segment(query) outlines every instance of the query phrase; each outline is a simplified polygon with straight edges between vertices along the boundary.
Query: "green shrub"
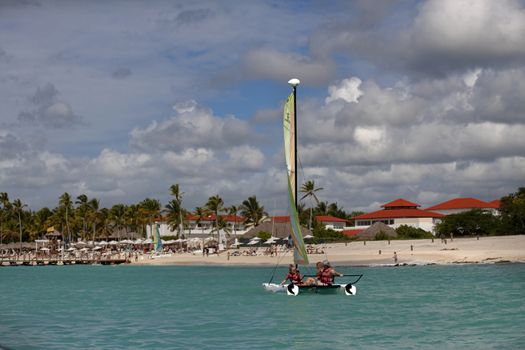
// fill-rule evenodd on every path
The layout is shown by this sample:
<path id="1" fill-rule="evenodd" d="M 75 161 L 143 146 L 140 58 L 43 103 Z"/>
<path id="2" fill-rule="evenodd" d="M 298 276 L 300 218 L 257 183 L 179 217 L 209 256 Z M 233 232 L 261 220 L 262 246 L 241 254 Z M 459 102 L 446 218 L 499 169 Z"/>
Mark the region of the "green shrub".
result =
<path id="1" fill-rule="evenodd" d="M 271 234 L 271 233 L 264 231 L 260 231 L 262 232 L 258 233 L 257 237 L 264 241 L 270 239 L 272 235 Z"/>
<path id="2" fill-rule="evenodd" d="M 405 225 L 400 225 L 396 230 L 396 231 L 398 235 L 398 239 L 415 239 L 432 238 L 433 234 L 420 228 L 416 228 L 411 226 Z"/>
<path id="3" fill-rule="evenodd" d="M 436 225 L 436 231 L 439 237 L 448 237 L 451 233 L 455 236 L 492 235 L 496 234 L 500 231 L 501 223 L 500 219 L 485 211 L 479 209 L 475 209 L 465 212 L 448 215 L 442 219 L 442 222 Z"/>

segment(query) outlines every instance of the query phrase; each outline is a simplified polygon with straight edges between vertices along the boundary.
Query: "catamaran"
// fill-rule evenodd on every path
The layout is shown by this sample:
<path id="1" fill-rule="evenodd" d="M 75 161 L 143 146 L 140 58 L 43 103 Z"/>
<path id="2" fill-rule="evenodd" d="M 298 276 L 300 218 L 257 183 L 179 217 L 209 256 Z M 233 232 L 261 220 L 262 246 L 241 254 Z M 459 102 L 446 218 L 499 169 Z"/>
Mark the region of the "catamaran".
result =
<path id="1" fill-rule="evenodd" d="M 155 259 L 169 257 L 173 255 L 169 253 L 163 253 L 163 249 L 162 240 L 160 234 L 159 224 L 156 221 L 152 226 L 152 233 L 154 248 L 154 252 L 151 256 L 152 259 Z"/>
<path id="2" fill-rule="evenodd" d="M 299 79 L 294 79 L 287 81 L 293 88 L 292 92 L 288 97 L 284 107 L 284 116 L 283 121 L 285 154 L 287 169 L 287 176 L 289 209 L 291 226 L 292 230 L 291 234 L 294 246 L 294 251 L 293 255 L 295 264 L 309 265 L 308 257 L 300 227 L 297 209 L 297 136 L 297 125 L 296 121 L 297 109 L 296 103 L 297 87 L 300 83 Z M 347 295 L 355 295 L 357 291 L 355 284 L 361 279 L 362 275 L 345 275 L 345 277 L 353 277 L 354 281 L 342 284 L 327 284 L 297 285 L 292 283 L 283 285 L 272 283 L 273 275 L 268 283 L 263 283 L 264 290 L 275 292 L 285 292 L 289 295 L 296 296 L 303 293 L 308 292 L 327 294 L 342 292 Z"/>

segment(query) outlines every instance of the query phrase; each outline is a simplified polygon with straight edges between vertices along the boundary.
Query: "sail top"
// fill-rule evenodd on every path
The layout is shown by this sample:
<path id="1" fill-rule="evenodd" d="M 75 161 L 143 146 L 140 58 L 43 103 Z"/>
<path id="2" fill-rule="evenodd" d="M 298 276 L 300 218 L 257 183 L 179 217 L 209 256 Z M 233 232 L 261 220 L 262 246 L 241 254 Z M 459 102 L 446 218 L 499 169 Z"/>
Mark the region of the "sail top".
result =
<path id="1" fill-rule="evenodd" d="M 294 244 L 294 262 L 297 264 L 308 264 L 308 258 L 305 246 L 300 227 L 297 210 L 296 195 L 295 191 L 297 179 L 297 174 L 295 166 L 296 162 L 295 133 L 295 124 L 296 120 L 295 115 L 295 97 L 293 92 L 288 97 L 284 107 L 283 121 L 285 154 L 287 169 L 287 176 L 290 218 L 292 230 L 291 234 Z M 289 83 L 292 85 L 292 79 Z M 295 79 L 299 84 L 298 79 Z"/>

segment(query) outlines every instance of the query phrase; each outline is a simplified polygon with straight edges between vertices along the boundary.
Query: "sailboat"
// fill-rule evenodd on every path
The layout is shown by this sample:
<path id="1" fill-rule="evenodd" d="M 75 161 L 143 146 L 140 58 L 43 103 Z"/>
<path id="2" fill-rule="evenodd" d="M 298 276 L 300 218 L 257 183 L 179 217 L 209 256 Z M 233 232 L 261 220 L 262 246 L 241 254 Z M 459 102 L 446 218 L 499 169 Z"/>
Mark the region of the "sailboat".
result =
<path id="1" fill-rule="evenodd" d="M 296 121 L 297 109 L 296 103 L 297 87 L 300 83 L 299 79 L 295 78 L 287 81 L 293 88 L 284 106 L 283 126 L 284 132 L 284 144 L 287 169 L 288 201 L 291 226 L 291 234 L 294 246 L 293 258 L 296 265 L 309 265 L 308 256 L 302 234 L 297 211 L 297 141 L 297 125 Z M 285 292 L 289 295 L 295 296 L 307 292 L 322 293 L 324 294 L 342 292 L 347 295 L 355 295 L 357 290 L 355 285 L 363 275 L 346 275 L 344 276 L 357 278 L 352 283 L 321 285 L 296 285 L 292 283 L 283 285 L 272 283 L 273 276 L 269 283 L 262 283 L 265 290 L 273 292 Z"/>
<path id="2" fill-rule="evenodd" d="M 172 254 L 164 253 L 162 252 L 163 248 L 162 241 L 160 235 L 159 225 L 156 221 L 152 226 L 152 233 L 154 248 L 154 252 L 151 256 L 152 259 L 162 258 L 172 256 Z"/>

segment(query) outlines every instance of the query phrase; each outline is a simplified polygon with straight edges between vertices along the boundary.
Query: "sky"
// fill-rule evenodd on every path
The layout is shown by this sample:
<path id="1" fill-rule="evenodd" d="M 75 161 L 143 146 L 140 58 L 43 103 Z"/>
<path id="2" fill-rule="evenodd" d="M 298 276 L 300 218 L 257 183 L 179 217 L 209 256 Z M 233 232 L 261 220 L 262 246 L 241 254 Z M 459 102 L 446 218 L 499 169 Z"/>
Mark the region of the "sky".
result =
<path id="1" fill-rule="evenodd" d="M 348 212 L 377 210 L 380 205 L 400 197 L 420 204 L 423 208 L 457 197 L 471 197 L 491 201 L 525 186 L 525 4 L 519 0 L 356 1 L 80 1 L 1 0 L 0 11 L 0 192 L 7 192 L 11 199 L 19 198 L 33 210 L 57 206 L 60 195 L 67 191 L 74 199 L 81 194 L 100 199 L 101 206 L 136 203 L 150 197 L 168 203 L 170 185 L 180 184 L 184 207 L 191 210 L 206 203 L 208 197 L 219 194 L 227 205 L 237 205 L 254 194 L 270 214 L 286 213 L 286 182 L 282 128 L 282 106 L 291 90 L 287 80 L 299 77 L 298 106 L 300 181 L 314 180 L 321 201 L 336 202 Z"/>

